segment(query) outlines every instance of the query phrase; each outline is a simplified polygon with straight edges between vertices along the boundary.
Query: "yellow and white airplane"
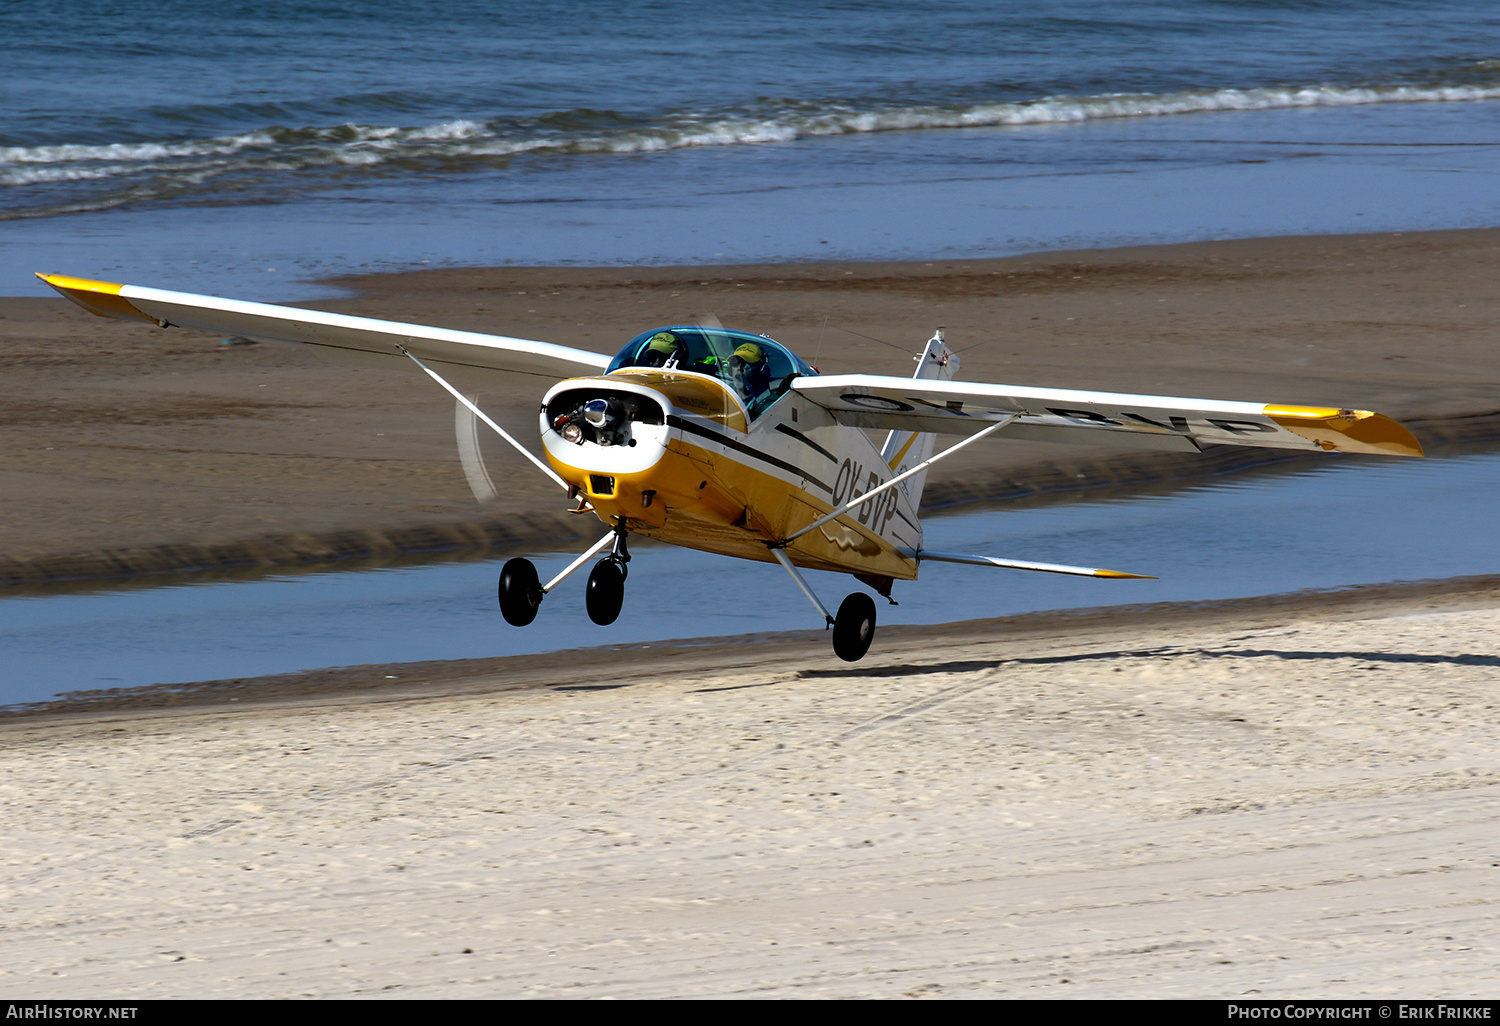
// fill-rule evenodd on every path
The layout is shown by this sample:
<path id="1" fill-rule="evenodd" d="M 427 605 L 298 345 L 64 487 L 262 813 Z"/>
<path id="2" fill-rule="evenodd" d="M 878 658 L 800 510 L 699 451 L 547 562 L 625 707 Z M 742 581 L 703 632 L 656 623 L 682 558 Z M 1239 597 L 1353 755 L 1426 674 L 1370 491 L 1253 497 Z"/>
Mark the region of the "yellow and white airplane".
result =
<path id="1" fill-rule="evenodd" d="M 356 362 L 416 364 L 565 490 L 581 512 L 591 510 L 611 530 L 552 581 L 542 584 L 531 561 L 512 558 L 500 572 L 499 606 L 509 624 L 529 624 L 547 593 L 609 545 L 587 580 L 587 609 L 596 624 L 612 623 L 623 605 L 629 534 L 783 566 L 833 631 L 833 650 L 846 661 L 861 659 L 873 639 L 877 609 L 869 594 L 854 592 L 830 615 L 797 568 L 847 572 L 889 601 L 894 580 L 915 580 L 923 560 L 1109 578 L 1141 578 L 1112 570 L 939 552 L 925 548 L 918 509 L 926 472 L 933 463 L 989 435 L 1045 441 L 1095 441 L 1136 448 L 1194 451 L 1212 443 L 1421 457 L 1421 446 L 1401 424 L 1369 411 L 955 382 L 959 362 L 939 330 L 919 353 L 913 378 L 864 374 L 824 375 L 767 336 L 703 325 L 672 326 L 642 333 L 611 357 L 545 342 L 422 326 L 39 273 L 45 283 L 97 315 L 255 338 L 303 343 Z M 540 439 L 545 462 L 494 423 L 454 384 L 493 385 L 496 377 L 535 376 L 553 381 L 540 402 Z M 938 434 L 963 436 L 961 441 L 934 456 Z M 865 429 L 888 431 L 878 449 Z"/>

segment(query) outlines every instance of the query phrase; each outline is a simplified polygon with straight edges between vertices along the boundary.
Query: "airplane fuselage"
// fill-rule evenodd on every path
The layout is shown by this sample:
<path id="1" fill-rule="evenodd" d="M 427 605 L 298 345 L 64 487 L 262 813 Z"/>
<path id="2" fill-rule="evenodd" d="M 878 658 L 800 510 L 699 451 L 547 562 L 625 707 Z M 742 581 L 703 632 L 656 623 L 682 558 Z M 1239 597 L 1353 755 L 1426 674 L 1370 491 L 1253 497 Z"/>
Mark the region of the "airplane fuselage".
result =
<path id="1" fill-rule="evenodd" d="M 823 409 L 788 390 L 756 416 L 727 383 L 702 372 L 637 368 L 560 382 L 546 393 L 541 412 L 542 443 L 547 460 L 608 525 L 622 518 L 631 532 L 688 547 L 767 562 L 775 561 L 767 548 L 856 496 L 869 492 L 894 474 L 863 430 L 840 425 Z M 917 577 L 917 563 L 897 550 L 921 548 L 921 526 L 915 509 L 899 485 L 796 540 L 786 551 L 797 566 L 910 580 Z M 573 416 L 585 403 L 604 400 L 611 416 L 604 431 Z M 571 441 L 563 430 L 583 423 Z"/>

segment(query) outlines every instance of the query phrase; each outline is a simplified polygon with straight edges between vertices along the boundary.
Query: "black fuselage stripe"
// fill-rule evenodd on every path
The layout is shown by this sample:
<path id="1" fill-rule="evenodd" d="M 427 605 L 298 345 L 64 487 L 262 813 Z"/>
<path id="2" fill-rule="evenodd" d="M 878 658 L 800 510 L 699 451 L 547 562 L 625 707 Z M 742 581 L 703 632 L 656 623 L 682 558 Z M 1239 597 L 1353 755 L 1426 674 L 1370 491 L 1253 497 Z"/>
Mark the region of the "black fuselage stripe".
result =
<path id="1" fill-rule="evenodd" d="M 792 437 L 802 442 L 821 454 L 834 463 L 839 463 L 838 457 L 802 433 L 784 424 L 776 424 L 776 430 Z"/>
<path id="2" fill-rule="evenodd" d="M 718 444 L 745 454 L 805 480 L 831 495 L 832 487 L 812 475 L 805 469 L 772 456 L 705 426 L 693 423 L 676 416 L 670 416 L 666 419 L 669 425 L 711 440 Z"/>

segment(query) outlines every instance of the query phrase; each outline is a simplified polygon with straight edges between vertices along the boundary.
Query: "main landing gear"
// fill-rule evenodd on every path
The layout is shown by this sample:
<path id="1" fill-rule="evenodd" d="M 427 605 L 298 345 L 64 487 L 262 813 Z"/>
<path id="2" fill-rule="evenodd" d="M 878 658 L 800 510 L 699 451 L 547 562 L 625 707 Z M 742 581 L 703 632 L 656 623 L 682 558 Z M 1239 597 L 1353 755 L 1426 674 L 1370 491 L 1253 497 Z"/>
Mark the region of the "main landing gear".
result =
<path id="1" fill-rule="evenodd" d="M 617 530 L 614 546 L 610 555 L 596 564 L 588 579 L 586 589 L 586 608 L 591 621 L 601 626 L 613 623 L 617 618 L 623 606 L 625 581 L 628 575 L 628 564 L 630 557 L 627 550 L 625 532 Z"/>
<path id="2" fill-rule="evenodd" d="M 616 528 L 573 562 L 560 574 L 545 585 L 541 584 L 534 564 L 523 558 L 510 559 L 502 568 L 498 585 L 499 606 L 506 621 L 515 626 L 525 626 L 533 622 L 544 596 L 608 545 L 611 551 L 592 568 L 586 587 L 586 609 L 591 620 L 598 625 L 613 624 L 621 612 L 630 558 L 625 527 L 617 523 Z M 876 630 L 876 608 L 874 600 L 865 593 L 852 593 L 843 600 L 836 616 L 829 613 L 809 587 L 781 546 L 771 546 L 770 550 L 831 627 L 834 653 L 843 661 L 854 662 L 863 658 L 870 648 Z"/>
<path id="3" fill-rule="evenodd" d="M 866 654 L 873 640 L 876 624 L 876 608 L 873 600 L 865 593 L 852 593 L 845 598 L 836 616 L 830 615 L 780 546 L 769 546 L 770 552 L 792 577 L 799 588 L 823 616 L 828 626 L 833 628 L 833 647 L 836 655 L 845 661 L 856 662 Z"/>
<path id="4" fill-rule="evenodd" d="M 861 593 L 852 593 L 843 600 L 833 624 L 833 647 L 836 654 L 845 661 L 854 662 L 862 658 L 867 652 L 873 640 L 876 623 L 876 605 L 868 595 Z"/>
<path id="5" fill-rule="evenodd" d="M 505 620 L 513 626 L 526 626 L 534 620 L 544 595 L 535 566 L 531 561 L 523 558 L 512 558 L 503 566 L 498 583 L 498 596 L 500 609 Z"/>
<path id="6" fill-rule="evenodd" d="M 612 544 L 611 552 L 595 566 L 589 577 L 586 592 L 586 607 L 591 620 L 598 625 L 608 625 L 616 620 L 622 608 L 629 556 L 624 525 L 617 524 L 616 528 L 588 550 L 545 586 L 541 584 L 534 564 L 523 558 L 510 559 L 503 567 L 498 582 L 498 603 L 504 619 L 513 626 L 525 626 L 533 622 L 544 596 L 607 545 Z"/>

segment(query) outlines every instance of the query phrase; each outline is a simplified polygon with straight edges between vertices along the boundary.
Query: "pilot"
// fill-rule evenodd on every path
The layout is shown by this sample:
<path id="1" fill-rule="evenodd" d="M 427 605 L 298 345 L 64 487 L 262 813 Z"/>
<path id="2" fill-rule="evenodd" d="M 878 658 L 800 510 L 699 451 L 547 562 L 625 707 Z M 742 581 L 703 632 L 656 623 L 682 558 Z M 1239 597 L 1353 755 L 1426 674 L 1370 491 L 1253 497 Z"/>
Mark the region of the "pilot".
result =
<path id="1" fill-rule="evenodd" d="M 652 336 L 649 340 L 639 359 L 639 365 L 650 367 L 663 367 L 673 360 L 674 354 L 679 362 L 686 356 L 686 346 L 673 332 L 661 331 Z"/>
<path id="2" fill-rule="evenodd" d="M 735 349 L 729 361 L 731 374 L 739 384 L 740 390 L 748 404 L 766 393 L 769 388 L 769 362 L 763 349 L 754 343 L 744 343 Z"/>

